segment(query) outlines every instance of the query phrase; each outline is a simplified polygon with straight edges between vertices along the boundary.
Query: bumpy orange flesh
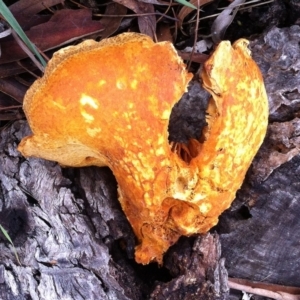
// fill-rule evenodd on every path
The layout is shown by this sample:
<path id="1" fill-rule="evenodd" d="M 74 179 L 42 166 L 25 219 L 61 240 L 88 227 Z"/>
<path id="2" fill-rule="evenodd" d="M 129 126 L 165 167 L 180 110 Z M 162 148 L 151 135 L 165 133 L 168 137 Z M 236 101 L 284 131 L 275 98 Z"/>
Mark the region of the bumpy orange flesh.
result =
<path id="1" fill-rule="evenodd" d="M 36 81 L 26 94 L 23 106 L 33 134 L 23 139 L 18 148 L 24 156 L 34 156 L 56 161 L 63 165 L 77 167 L 93 165 L 110 167 L 116 177 L 121 205 L 139 241 L 136 251 L 136 262 L 146 264 L 152 261 L 162 262 L 162 255 L 180 236 L 206 232 L 217 223 L 219 215 L 230 205 L 243 181 L 245 174 L 265 135 L 268 115 L 267 97 L 260 71 L 250 56 L 246 40 L 240 40 L 231 47 L 230 42 L 222 42 L 205 65 L 202 75 L 204 87 L 212 92 L 213 99 L 208 108 L 208 128 L 205 134 L 206 139 L 203 144 L 192 140 L 188 149 L 197 156 L 187 163 L 171 150 L 168 140 L 168 125 L 171 109 L 185 91 L 191 75 L 186 72 L 185 66 L 170 43 L 153 43 L 151 39 L 141 34 L 126 33 L 100 42 L 86 41 L 77 46 L 63 49 L 57 52 L 49 63 L 43 78 Z"/>

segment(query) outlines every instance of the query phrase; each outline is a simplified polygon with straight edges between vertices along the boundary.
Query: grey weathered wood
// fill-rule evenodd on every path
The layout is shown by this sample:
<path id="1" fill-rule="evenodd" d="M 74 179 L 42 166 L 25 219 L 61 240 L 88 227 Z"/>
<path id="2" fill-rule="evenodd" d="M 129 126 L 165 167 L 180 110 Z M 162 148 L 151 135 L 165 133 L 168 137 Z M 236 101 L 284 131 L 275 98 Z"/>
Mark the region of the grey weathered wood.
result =
<path id="1" fill-rule="evenodd" d="M 217 239 L 207 236 L 203 239 L 183 238 L 166 255 L 164 267 L 137 265 L 132 258 L 135 238 L 117 200 L 116 182 L 110 171 L 104 168 L 61 169 L 56 163 L 32 158 L 25 160 L 16 150 L 17 143 L 24 136 L 30 134 L 25 120 L 11 125 L 0 132 L 0 223 L 7 229 L 17 248 L 22 264 L 18 265 L 12 249 L 6 240 L 1 234 L 0 253 L 0 299 L 147 299 L 151 295 L 152 299 L 193 299 L 189 290 L 188 279 L 197 280 L 191 287 L 200 289 L 209 300 L 215 293 L 205 294 L 208 286 L 215 285 L 215 292 L 220 290 L 226 298 L 226 273 L 219 256 Z M 300 204 L 299 193 L 300 189 L 299 122 L 300 98 L 298 88 L 300 83 L 299 26 L 283 29 L 273 28 L 251 44 L 253 55 L 263 71 L 270 102 L 270 124 L 267 137 L 248 174 L 244 184 L 231 208 L 223 214 L 217 227 L 222 245 L 222 252 L 229 275 L 233 276 L 282 284 L 299 286 L 300 248 L 299 224 Z M 197 136 L 199 128 L 192 128 L 199 115 L 193 113 L 195 120 L 187 114 L 182 123 L 185 129 L 178 140 L 184 140 L 186 136 Z M 189 107 L 194 112 L 192 103 L 196 97 L 191 93 L 188 98 L 190 102 L 180 107 Z M 214 260 L 205 259 L 208 249 L 214 249 Z M 187 288 L 184 294 L 177 292 L 179 287 Z M 233 299 L 238 299 L 232 294 Z"/>
<path id="2" fill-rule="evenodd" d="M 228 277 L 224 264 L 224 259 L 220 259 L 221 255 L 221 249 L 218 236 L 209 234 L 202 237 L 197 237 L 193 243 L 191 239 L 184 238 L 172 248 L 166 256 L 164 265 L 170 272 L 174 279 L 166 283 L 159 283 L 151 295 L 150 300 L 158 300 L 188 299 L 207 300 L 224 300 L 228 298 L 229 293 L 229 289 L 227 281 Z"/>
<path id="3" fill-rule="evenodd" d="M 18 265 L 10 246 L 3 237 L 1 238 L 0 265 L 0 299 L 50 299 L 140 299 L 142 291 L 136 282 L 136 277 L 128 272 L 124 275 L 125 271 L 116 265 L 110 256 L 111 240 L 115 242 L 122 238 L 129 243 L 133 243 L 134 238 L 129 225 L 119 206 L 116 195 L 116 184 L 112 175 L 109 170 L 92 168 L 79 170 L 75 177 L 69 174 L 55 163 L 39 159 L 31 158 L 26 160 L 20 156 L 16 149 L 17 144 L 21 137 L 28 134 L 29 130 L 26 121 L 20 121 L 1 131 L 0 152 L 0 162 L 1 166 L 0 179 L 1 185 L 0 196 L 1 212 L 0 217 L 1 223 L 8 231 L 17 248 L 22 265 Z"/>
<path id="4" fill-rule="evenodd" d="M 299 118 L 300 104 L 300 53 L 299 49 L 300 33 L 300 26 L 293 26 L 289 28 L 273 28 L 251 43 L 254 58 L 263 72 L 270 103 L 270 123 L 267 136 L 249 172 L 242 188 L 238 193 L 236 199 L 230 209 L 224 213 L 218 226 L 218 231 L 221 235 L 222 254 L 226 259 L 226 265 L 230 276 L 292 286 L 300 286 L 300 186 L 299 182 L 300 174 L 300 122 Z"/>
<path id="5" fill-rule="evenodd" d="M 148 267 L 137 266 L 133 258 L 133 253 L 135 242 L 133 233 L 117 199 L 117 187 L 115 179 L 109 169 L 92 167 L 77 169 L 68 168 L 63 169 L 56 163 L 34 158 L 24 159 L 16 149 L 18 143 L 22 137 L 31 134 L 26 121 L 17 121 L 0 132 L 0 222 L 9 233 L 17 249 L 22 264 L 20 267 L 8 242 L 1 235 L 0 252 L 0 299 L 92 299 L 147 299 L 156 285 L 161 286 L 156 280 L 163 277 L 158 275 L 162 270 L 156 265 Z M 181 289 L 181 299 L 186 299 L 184 295 L 188 296 L 190 288 L 198 289 L 203 297 L 219 295 L 222 300 L 228 294 L 227 277 L 223 262 L 220 258 L 220 245 L 218 239 L 207 236 L 209 243 L 195 242 L 194 250 L 190 249 L 194 261 L 190 262 L 191 270 L 185 274 L 173 274 L 172 291 L 176 294 L 174 282 L 181 282 L 187 290 Z M 179 261 L 177 267 L 184 268 L 186 261 Z M 207 276 L 198 277 L 199 272 L 205 273 L 210 272 Z M 208 255 L 207 250 L 215 251 L 214 256 Z M 188 281 L 194 277 L 193 285 Z M 170 280 L 172 276 L 164 275 Z M 160 299 L 153 295 L 152 299 Z M 204 253 L 206 259 L 201 259 Z"/>

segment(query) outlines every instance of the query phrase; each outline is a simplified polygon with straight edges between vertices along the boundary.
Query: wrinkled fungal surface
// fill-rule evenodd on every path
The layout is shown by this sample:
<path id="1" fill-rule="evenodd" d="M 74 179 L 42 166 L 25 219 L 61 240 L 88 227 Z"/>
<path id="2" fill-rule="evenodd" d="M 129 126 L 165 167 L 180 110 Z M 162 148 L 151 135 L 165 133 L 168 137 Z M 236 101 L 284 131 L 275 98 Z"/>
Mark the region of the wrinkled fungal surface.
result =
<path id="1" fill-rule="evenodd" d="M 36 81 L 27 93 L 24 102 L 24 109 L 33 134 L 23 139 L 18 148 L 24 156 L 35 156 L 58 162 L 62 165 L 78 167 L 94 165 L 110 167 L 117 179 L 120 203 L 138 239 L 135 256 L 137 262 L 146 264 L 152 261 L 162 262 L 162 255 L 180 236 L 206 232 L 218 222 L 218 216 L 230 205 L 243 181 L 245 174 L 265 135 L 268 115 L 267 97 L 260 71 L 250 55 L 246 40 L 239 40 L 232 47 L 229 42 L 222 42 L 204 66 L 202 74 L 203 85 L 212 95 L 207 111 L 207 126 L 199 140 L 192 139 L 186 144 L 168 142 L 168 124 L 172 108 L 186 90 L 191 77 L 171 44 L 166 42 L 155 44 L 148 36 L 132 33 L 126 33 L 97 43 L 89 40 L 75 47 L 67 47 L 57 52 L 49 63 L 43 78 Z"/>

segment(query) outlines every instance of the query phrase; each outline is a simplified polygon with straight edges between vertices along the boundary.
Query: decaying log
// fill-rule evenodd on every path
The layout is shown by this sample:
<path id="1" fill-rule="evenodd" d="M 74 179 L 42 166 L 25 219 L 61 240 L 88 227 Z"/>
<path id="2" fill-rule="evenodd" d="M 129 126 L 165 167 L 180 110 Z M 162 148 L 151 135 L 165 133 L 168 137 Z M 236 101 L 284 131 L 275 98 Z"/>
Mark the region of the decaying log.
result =
<path id="1" fill-rule="evenodd" d="M 299 48 L 300 26 L 294 26 L 282 29 L 273 28 L 251 43 L 254 58 L 259 65 L 263 73 L 270 104 L 270 123 L 266 138 L 250 170 L 242 188 L 238 193 L 236 199 L 230 209 L 222 216 L 218 226 L 218 231 L 221 235 L 222 254 L 226 259 L 226 265 L 230 276 L 291 286 L 300 286 L 299 276 L 300 262 L 300 187 L 299 183 L 300 169 L 300 122 L 299 118 L 300 104 L 300 55 Z"/>
<path id="2" fill-rule="evenodd" d="M 140 299 L 142 291 L 136 278 L 130 275 L 131 270 L 121 271 L 119 266 L 112 260 L 110 251 L 111 243 L 117 243 L 122 239 L 129 244 L 135 241 L 129 225 L 120 208 L 116 194 L 116 184 L 112 175 L 107 169 L 81 169 L 75 170 L 77 182 L 72 181 L 75 177 L 70 170 L 63 170 L 55 163 L 37 159 L 24 160 L 16 150 L 18 140 L 30 132 L 25 121 L 15 123 L 1 132 L 0 157 L 2 169 L 0 174 L 1 186 L 1 225 L 7 229 L 17 249 L 22 266 L 18 265 L 10 246 L 2 236 L 1 247 L 1 282 L 0 299 L 7 299 L 66 299 L 113 299 Z"/>
<path id="3" fill-rule="evenodd" d="M 19 120 L 1 131 L 0 142 L 0 161 L 1 167 L 0 178 L 1 224 L 9 233 L 16 247 L 22 265 L 19 266 L 10 245 L 3 235 L 1 236 L 0 269 L 0 299 L 143 299 L 147 299 L 154 289 L 152 299 L 162 299 L 160 293 L 164 284 L 157 282 L 161 277 L 164 281 L 173 279 L 166 290 L 176 294 L 180 283 L 181 297 L 169 299 L 184 299 L 191 294 L 191 289 L 195 289 L 195 295 L 201 294 L 204 299 L 214 299 L 215 294 L 220 299 L 224 299 L 228 293 L 227 276 L 224 266 L 224 261 L 220 259 L 220 245 L 218 239 L 208 235 L 204 239 L 199 238 L 185 255 L 188 260 L 184 260 L 177 258 L 173 266 L 170 260 L 163 269 L 156 265 L 143 267 L 136 264 L 133 258 L 133 251 L 135 242 L 133 233 L 117 199 L 117 188 L 115 179 L 109 169 L 92 167 L 75 169 L 69 168 L 63 169 L 55 163 L 35 158 L 24 159 L 17 151 L 16 147 L 21 138 L 30 133 L 27 123 Z M 183 271 L 189 260 L 190 267 L 187 273 Z M 182 268 L 181 272 L 175 273 L 173 268 Z M 172 269 L 173 274 L 169 275 L 167 269 Z"/>
<path id="4" fill-rule="evenodd" d="M 181 242 L 176 244 L 169 252 L 166 256 L 164 266 L 167 268 L 174 279 L 166 283 L 161 283 L 157 285 L 150 298 L 152 300 L 192 299 L 205 300 L 216 300 L 227 299 L 229 290 L 227 281 L 228 277 L 224 264 L 224 259 L 220 260 L 221 250 L 218 236 L 209 234 L 202 237 L 197 237 L 193 244 L 192 239 L 182 238 Z"/>
<path id="5" fill-rule="evenodd" d="M 211 231 L 219 233 L 222 246 L 221 255 L 217 235 L 183 238 L 166 254 L 164 264 L 160 269 L 157 265 L 142 266 L 135 263 L 133 257 L 135 238 L 118 202 L 115 178 L 107 168 L 63 169 L 55 163 L 34 158 L 23 159 L 15 148 L 22 137 L 30 133 L 25 121 L 17 121 L 0 131 L 0 224 L 6 228 L 16 247 L 22 266 L 18 265 L 12 248 L 4 236 L 0 235 L 0 299 L 185 299 L 226 299 L 228 294 L 227 277 L 222 257 L 230 276 L 294 286 L 299 286 L 300 224 L 298 216 L 300 212 L 300 167 L 299 142 L 300 122 L 299 118 L 300 102 L 299 88 L 300 80 L 300 53 L 299 48 L 300 26 L 280 29 L 273 28 L 251 43 L 254 58 L 263 72 L 270 101 L 270 123 L 267 136 L 232 207 L 223 214 L 217 227 Z M 192 87 L 186 104 L 180 107 L 191 107 L 191 116 L 187 113 L 182 122 L 170 129 L 170 135 L 176 136 L 176 126 L 185 128 L 177 140 L 184 141 L 187 137 L 199 135 L 199 128 L 194 125 L 199 117 L 192 104 L 198 95 Z M 240 295 L 233 295 L 228 299 L 239 299 Z"/>

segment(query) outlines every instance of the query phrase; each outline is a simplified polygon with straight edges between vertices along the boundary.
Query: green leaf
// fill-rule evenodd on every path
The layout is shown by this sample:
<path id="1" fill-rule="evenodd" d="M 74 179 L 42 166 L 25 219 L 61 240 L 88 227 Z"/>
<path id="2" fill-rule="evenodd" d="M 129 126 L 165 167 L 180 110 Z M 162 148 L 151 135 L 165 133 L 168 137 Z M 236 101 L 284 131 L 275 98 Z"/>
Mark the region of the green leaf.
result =
<path id="1" fill-rule="evenodd" d="M 27 46 L 30 50 L 30 51 L 36 55 L 44 67 L 46 66 L 46 62 L 37 50 L 35 46 L 31 42 L 28 38 L 23 30 L 8 8 L 4 3 L 2 0 L 0 0 L 0 12 L 4 18 L 7 22 L 15 31 Z"/>
<path id="2" fill-rule="evenodd" d="M 12 246 L 14 250 L 16 258 L 19 264 L 21 265 L 17 252 L 13 243 L 7 231 L 0 225 L 0 230 L 1 230 L 3 234 L 10 243 Z"/>
<path id="3" fill-rule="evenodd" d="M 177 2 L 185 6 L 189 7 L 193 9 L 197 9 L 198 8 L 189 2 L 185 0 L 174 0 Z"/>

